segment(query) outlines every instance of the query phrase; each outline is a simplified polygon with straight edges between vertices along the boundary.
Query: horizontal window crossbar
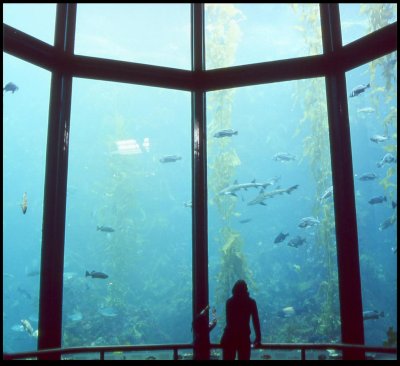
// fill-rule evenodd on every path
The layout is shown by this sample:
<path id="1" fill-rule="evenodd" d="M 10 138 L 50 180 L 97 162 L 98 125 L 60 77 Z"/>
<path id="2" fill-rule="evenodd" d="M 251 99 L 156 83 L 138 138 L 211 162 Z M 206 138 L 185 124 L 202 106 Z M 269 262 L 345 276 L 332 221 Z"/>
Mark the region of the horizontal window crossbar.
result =
<path id="1" fill-rule="evenodd" d="M 208 91 L 245 86 L 300 79 L 326 76 L 334 72 L 346 71 L 389 53 L 397 50 L 397 21 L 341 48 L 336 53 L 243 65 L 219 69 L 200 71 L 191 71 L 123 61 L 76 55 L 69 56 L 59 52 L 52 46 L 3 23 L 3 50 L 10 54 L 47 69 L 67 72 L 73 76 L 78 77 L 136 84 L 190 91 L 199 90 Z"/>

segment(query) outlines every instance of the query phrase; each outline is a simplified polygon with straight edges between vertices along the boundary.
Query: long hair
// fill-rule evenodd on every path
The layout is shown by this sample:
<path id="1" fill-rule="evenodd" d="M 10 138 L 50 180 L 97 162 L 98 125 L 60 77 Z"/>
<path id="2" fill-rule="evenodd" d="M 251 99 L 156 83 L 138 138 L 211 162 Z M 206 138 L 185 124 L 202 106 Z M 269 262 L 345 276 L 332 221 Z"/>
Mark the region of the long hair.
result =
<path id="1" fill-rule="evenodd" d="M 245 281 L 243 280 L 238 280 L 234 285 L 232 289 L 232 293 L 235 298 L 245 298 L 249 297 L 249 294 L 247 285 Z"/>

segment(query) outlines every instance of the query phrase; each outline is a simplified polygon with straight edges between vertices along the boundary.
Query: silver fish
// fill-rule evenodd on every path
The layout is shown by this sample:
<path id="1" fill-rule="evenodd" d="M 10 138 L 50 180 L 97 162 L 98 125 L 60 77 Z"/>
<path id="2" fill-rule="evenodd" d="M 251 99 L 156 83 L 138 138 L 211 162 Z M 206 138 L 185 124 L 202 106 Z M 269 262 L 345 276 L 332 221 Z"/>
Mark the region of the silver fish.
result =
<path id="1" fill-rule="evenodd" d="M 298 225 L 301 228 L 307 228 L 320 224 L 320 221 L 317 219 L 313 217 L 306 217 L 301 219 Z"/>
<path id="2" fill-rule="evenodd" d="M 290 194 L 293 190 L 297 189 L 299 185 L 295 185 L 286 189 L 277 189 L 273 191 L 269 192 L 265 192 L 262 190 L 258 196 L 254 199 L 252 201 L 248 202 L 248 205 L 253 205 L 258 204 L 265 205 L 264 200 L 271 198 L 272 198 L 277 195 L 281 195 L 285 193 Z"/>
<path id="3" fill-rule="evenodd" d="M 322 195 L 320 198 L 320 201 L 323 201 L 333 196 L 333 186 L 330 186 Z"/>
<path id="4" fill-rule="evenodd" d="M 375 134 L 377 135 L 374 135 L 369 139 L 373 142 L 378 143 L 383 142 L 388 140 L 390 138 L 387 136 L 381 135 Z"/>
<path id="5" fill-rule="evenodd" d="M 280 177 L 278 178 L 274 178 L 266 182 L 262 183 L 257 183 L 255 179 L 249 183 L 243 183 L 239 184 L 237 180 L 235 180 L 234 184 L 231 185 L 223 189 L 218 193 L 221 195 L 230 195 L 237 196 L 235 192 L 236 192 L 242 189 L 246 190 L 249 188 L 265 188 L 275 183 Z"/>

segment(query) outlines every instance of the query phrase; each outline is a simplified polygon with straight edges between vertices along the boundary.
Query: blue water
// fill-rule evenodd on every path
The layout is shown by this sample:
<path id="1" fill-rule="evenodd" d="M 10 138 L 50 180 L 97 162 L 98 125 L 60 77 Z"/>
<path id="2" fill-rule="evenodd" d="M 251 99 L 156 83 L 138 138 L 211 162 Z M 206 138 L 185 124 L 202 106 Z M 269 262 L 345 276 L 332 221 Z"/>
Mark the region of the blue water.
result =
<path id="1" fill-rule="evenodd" d="M 191 200 L 191 97 L 190 92 L 74 78 L 71 118 L 64 269 L 63 346 L 122 344 L 192 343 L 192 224 L 191 209 L 183 204 Z M 211 342 L 219 342 L 224 325 L 225 303 L 219 296 L 222 255 L 221 229 L 227 227 L 240 234 L 252 297 L 257 300 L 264 342 L 301 342 L 340 341 L 340 324 L 328 335 L 313 340 L 318 320 L 327 304 L 311 302 L 326 281 L 336 278 L 337 267 L 335 255 L 332 262 L 333 278 L 328 273 L 326 252 L 318 238 L 318 228 L 302 229 L 297 226 L 301 218 L 314 215 L 317 184 L 312 173 L 311 157 L 304 154 L 304 139 L 312 133 L 310 124 L 299 124 L 307 107 L 293 98 L 299 89 L 297 80 L 235 89 L 228 105 L 212 105 L 216 92 L 207 93 L 208 134 L 213 143 L 208 146 L 209 302 L 217 308 L 218 324 L 211 334 Z M 51 73 L 3 53 L 4 67 L 4 84 L 12 80 L 19 88 L 18 92 L 4 94 L 3 209 L 3 350 L 13 352 L 37 349 L 37 339 L 24 332 L 15 331 L 21 319 L 29 319 L 36 331 L 39 300 L 39 276 L 28 276 L 29 271 L 40 269 L 44 182 L 49 98 Z M 378 230 L 379 224 L 396 212 L 391 205 L 392 198 L 397 202 L 397 182 L 396 173 L 389 179 L 394 185 L 385 192 L 379 181 L 394 164 L 375 167 L 386 152 L 384 146 L 397 143 L 396 138 L 378 145 L 368 139 L 374 134 L 383 134 L 383 120 L 392 106 L 397 108 L 396 99 L 387 104 L 381 96 L 378 106 L 372 104 L 372 88 L 349 101 L 354 173 L 359 175 L 372 171 L 379 175 L 379 180 L 364 182 L 355 179 L 355 186 L 363 302 L 364 310 L 384 311 L 385 317 L 364 322 L 366 344 L 380 345 L 387 339 L 386 330 L 397 325 L 397 257 L 390 248 L 396 247 L 397 223 L 383 231 Z M 277 176 L 281 179 L 268 190 L 299 185 L 296 191 L 266 200 L 267 206 L 246 204 L 260 192 L 253 188 L 222 199 L 234 203 L 228 222 L 223 220 L 215 202 L 217 189 L 210 182 L 221 173 L 211 166 L 223 151 L 235 151 L 241 162 L 233 171 L 232 182 L 262 182 Z M 250 21 L 241 20 L 238 24 L 244 35 L 238 46 L 236 63 L 266 61 L 256 51 L 257 38 L 247 37 Z M 215 117 L 221 109 L 231 107 L 229 127 L 239 131 L 237 135 L 216 142 L 210 130 Z M 370 82 L 369 65 L 364 65 L 346 73 L 348 95 L 355 86 Z M 141 153 L 119 155 L 117 142 L 135 139 Z M 284 52 L 290 39 L 273 45 L 267 60 L 293 56 Z M 277 311 L 290 306 L 309 309 L 305 313 L 287 318 L 277 317 Z M 240 9 L 257 24 L 261 23 L 259 12 L 244 4 Z M 271 158 L 280 151 L 296 155 L 296 161 L 278 162 Z M 298 248 L 288 247 L 287 242 L 297 235 L 307 238 L 306 244 Z M 368 199 L 385 194 L 394 196 L 382 204 L 370 205 Z M 338 294 L 336 289 L 331 300 L 333 315 L 339 319 Z M 85 277 L 85 270 L 107 273 L 107 279 Z M 180 155 L 182 159 L 172 163 L 161 163 L 159 159 L 167 155 Z M 356 109 L 379 106 L 379 113 L 361 115 Z M 20 205 L 24 191 L 28 197 L 28 210 L 23 216 Z M 378 69 L 374 87 L 385 86 L 382 70 Z M 282 231 L 290 235 L 283 243 L 273 244 L 274 239 Z M 95 230 L 102 225 L 111 227 L 116 231 L 109 233 Z M 346 33 L 347 40 L 361 33 L 358 27 L 353 35 Z M 394 124 L 388 132 L 392 137 L 397 131 Z M 331 183 L 329 175 L 323 184 L 327 189 Z M 323 79 L 319 97 L 324 101 Z M 354 18 L 354 24 L 360 26 L 362 18 Z M 147 149 L 143 144 L 147 137 L 150 145 Z M 330 245 L 335 249 L 334 234 Z M 175 65 L 185 65 L 181 58 Z M 298 46 L 295 55 L 303 49 Z"/>

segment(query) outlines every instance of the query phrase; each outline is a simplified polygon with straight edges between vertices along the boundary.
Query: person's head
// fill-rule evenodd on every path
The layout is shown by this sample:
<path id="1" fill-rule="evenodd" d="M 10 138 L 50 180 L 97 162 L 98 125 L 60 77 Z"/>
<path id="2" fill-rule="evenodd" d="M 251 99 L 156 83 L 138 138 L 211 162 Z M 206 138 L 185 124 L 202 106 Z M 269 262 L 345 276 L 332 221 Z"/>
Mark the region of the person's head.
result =
<path id="1" fill-rule="evenodd" d="M 234 285 L 232 289 L 232 292 L 233 296 L 238 297 L 244 297 L 249 296 L 247 285 L 245 281 L 243 280 L 238 280 Z"/>

